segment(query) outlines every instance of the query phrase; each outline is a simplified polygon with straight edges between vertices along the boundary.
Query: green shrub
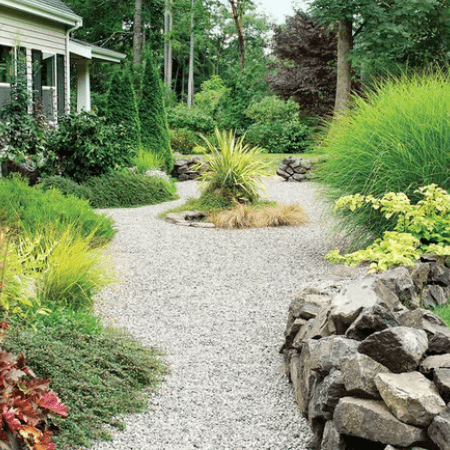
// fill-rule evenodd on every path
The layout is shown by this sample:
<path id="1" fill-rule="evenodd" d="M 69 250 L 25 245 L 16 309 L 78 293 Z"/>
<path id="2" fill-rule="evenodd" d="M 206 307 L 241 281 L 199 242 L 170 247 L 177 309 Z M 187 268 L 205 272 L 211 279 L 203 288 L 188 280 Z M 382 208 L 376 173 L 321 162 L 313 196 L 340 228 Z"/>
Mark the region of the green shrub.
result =
<path id="1" fill-rule="evenodd" d="M 212 117 L 203 113 L 195 108 L 189 109 L 184 105 L 180 105 L 176 107 L 168 109 L 167 112 L 168 123 L 171 128 L 176 129 L 186 129 L 192 132 L 207 134 L 213 132 L 215 127 L 215 123 Z"/>
<path id="2" fill-rule="evenodd" d="M 202 143 L 201 138 L 192 131 L 188 129 L 182 128 L 177 128 L 179 129 L 170 130 L 171 142 L 171 146 L 173 151 L 178 153 L 185 154 L 193 154 L 193 149 Z"/>
<path id="3" fill-rule="evenodd" d="M 56 156 L 56 160 L 46 168 L 47 174 L 61 173 L 78 181 L 82 180 L 89 176 L 94 176 L 109 172 L 118 167 L 124 167 L 129 165 L 135 152 L 129 141 L 126 128 L 122 125 L 108 124 L 106 118 L 98 116 L 90 112 L 82 112 L 63 116 L 59 120 L 59 125 L 48 139 L 48 147 Z"/>
<path id="4" fill-rule="evenodd" d="M 33 328 L 27 321 L 19 322 L 12 327 L 3 344 L 7 351 L 26 353 L 28 366 L 40 377 L 52 380 L 52 387 L 58 394 L 62 401 L 69 409 L 69 416 L 64 419 L 53 416 L 52 423 L 57 431 L 53 438 L 59 448 L 78 448 L 82 446 L 89 447 L 94 439 L 111 440 L 111 433 L 103 427 L 108 424 L 123 430 L 124 424 L 118 417 L 125 414 L 136 413 L 145 409 L 148 404 L 148 389 L 156 390 L 166 372 L 163 363 L 155 350 L 146 348 L 124 335 L 109 329 L 105 331 L 99 322 L 81 310 L 74 313 L 65 307 L 47 316 L 37 316 Z"/>
<path id="5" fill-rule="evenodd" d="M 221 196 L 229 202 L 234 201 L 242 203 L 252 203 L 259 199 L 258 189 L 263 189 L 262 177 L 269 175 L 268 164 L 261 158 L 262 150 L 257 147 L 251 147 L 243 143 L 244 137 L 236 138 L 232 132 L 220 132 L 216 128 L 217 147 L 205 139 L 210 154 L 204 153 L 204 160 L 207 164 L 201 174 L 201 184 L 202 196 Z"/>
<path id="6" fill-rule="evenodd" d="M 69 225 L 82 236 L 92 236 L 93 243 L 100 245 L 110 241 L 115 233 L 112 219 L 95 213 L 87 201 L 73 197 L 66 197 L 58 191 L 54 189 L 47 191 L 38 186 L 30 187 L 25 180 L 17 176 L 0 180 L 0 226 L 18 232 L 26 232 L 32 235 L 37 234 L 48 228 L 55 228 L 64 231 Z"/>
<path id="7" fill-rule="evenodd" d="M 89 188 L 90 195 L 89 200 L 93 208 L 114 208 L 156 204 L 176 199 L 176 189 L 174 185 L 161 178 L 154 176 L 148 176 L 128 171 L 121 171 L 98 177 L 93 177 L 89 179 L 84 183 L 84 187 Z"/>
<path id="8" fill-rule="evenodd" d="M 450 189 L 450 116 L 447 111 L 450 100 L 450 84 L 444 73 L 423 75 L 405 76 L 398 80 L 391 80 L 378 87 L 372 92 L 367 92 L 364 98 L 355 98 L 354 107 L 347 116 L 332 121 L 327 137 L 323 141 L 321 152 L 329 156 L 318 173 L 326 188 L 325 193 L 328 199 L 335 200 L 347 194 L 371 195 L 379 197 L 388 192 L 403 192 L 414 202 L 420 198 L 414 192 L 419 187 L 435 183 L 446 190 Z M 346 214 L 343 226 L 350 230 L 354 239 L 369 236 L 381 237 L 385 230 L 392 230 L 396 225 L 366 205 L 353 213 L 349 218 Z"/>
<path id="9" fill-rule="evenodd" d="M 246 133 L 246 141 L 252 145 L 262 147 L 270 153 L 298 153 L 303 152 L 311 146 L 311 128 L 297 120 L 288 122 L 284 122 L 279 119 L 269 123 L 256 123 L 249 126 Z"/>
<path id="10" fill-rule="evenodd" d="M 410 199 L 403 193 L 389 193 L 378 199 L 371 196 L 351 195 L 343 197 L 336 202 L 336 208 L 342 208 L 353 213 L 366 204 L 373 209 L 381 212 L 386 219 L 392 218 L 395 223 L 394 231 L 386 231 L 383 236 L 365 249 L 342 256 L 337 249 L 327 255 L 328 259 L 335 263 L 342 263 L 355 266 L 363 262 L 371 262 L 370 271 L 381 271 L 397 265 L 411 265 L 424 254 L 435 254 L 439 256 L 450 256 L 450 194 L 433 184 L 419 189 L 414 193 L 424 197 L 415 204 L 411 204 Z"/>
<path id="11" fill-rule="evenodd" d="M 164 104 L 164 90 L 160 75 L 154 64 L 150 50 L 146 55 L 145 64 L 142 82 L 142 93 L 139 105 L 139 116 L 141 124 L 141 142 L 144 149 L 151 151 L 161 156 L 164 162 L 164 168 L 170 173 L 173 168 L 173 155 L 170 146 L 170 140 L 166 112 Z"/>
<path id="12" fill-rule="evenodd" d="M 212 117 L 215 113 L 218 105 L 222 96 L 227 94 L 229 90 L 225 85 L 222 79 L 217 75 L 212 75 L 210 79 L 205 81 L 201 85 L 201 91 L 194 95 L 194 101 L 195 109 L 203 112 L 203 113 Z M 212 132 L 213 130 L 208 131 Z"/>
<path id="13" fill-rule="evenodd" d="M 152 152 L 148 151 L 140 150 L 137 155 L 132 159 L 132 163 L 135 168 L 136 166 L 138 173 L 143 173 L 149 170 L 155 169 L 159 169 L 164 166 L 164 162 L 160 156 Z"/>
<path id="14" fill-rule="evenodd" d="M 298 119 L 300 114 L 300 107 L 294 100 L 290 99 L 286 101 L 274 96 L 267 96 L 258 101 L 252 101 L 246 111 L 246 115 L 255 122 L 260 123 L 269 123 L 273 121 L 280 121 L 287 122 Z"/>
<path id="15" fill-rule="evenodd" d="M 46 191 L 55 188 L 56 189 L 66 196 L 73 195 L 76 197 L 84 199 L 88 199 L 90 195 L 88 189 L 70 178 L 56 175 L 41 178 L 39 182 L 39 186 Z"/>
<path id="16" fill-rule="evenodd" d="M 128 144 L 137 149 L 141 146 L 140 137 L 140 124 L 136 98 L 130 68 L 127 63 L 121 71 L 116 70 L 110 83 L 110 88 L 107 97 L 107 118 L 109 123 L 113 123 L 118 125 L 122 124 L 125 128 L 124 135 L 126 142 L 122 141 L 122 144 Z"/>

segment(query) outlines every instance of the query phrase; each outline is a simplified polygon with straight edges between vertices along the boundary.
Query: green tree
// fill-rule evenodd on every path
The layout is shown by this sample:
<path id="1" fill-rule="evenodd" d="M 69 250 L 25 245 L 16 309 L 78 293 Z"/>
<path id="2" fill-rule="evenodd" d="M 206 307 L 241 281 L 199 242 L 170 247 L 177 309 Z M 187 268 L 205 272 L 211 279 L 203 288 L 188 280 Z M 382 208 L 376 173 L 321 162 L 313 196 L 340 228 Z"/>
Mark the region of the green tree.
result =
<path id="1" fill-rule="evenodd" d="M 145 64 L 142 83 L 142 93 L 139 105 L 139 114 L 141 125 L 141 140 L 143 147 L 148 149 L 161 156 L 164 161 L 165 167 L 169 172 L 173 169 L 173 155 L 170 146 L 170 139 L 164 102 L 164 90 L 159 71 L 154 64 L 150 49 L 146 51 Z"/>
<path id="2" fill-rule="evenodd" d="M 131 72 L 128 64 L 126 64 L 122 71 L 116 70 L 111 80 L 107 98 L 107 117 L 111 122 L 124 125 L 126 129 L 125 135 L 127 140 L 126 144 L 129 144 L 137 150 L 140 146 L 140 124 L 136 98 L 134 90 Z"/>
<path id="3" fill-rule="evenodd" d="M 335 111 L 340 111 L 348 105 L 352 72 L 352 68 L 358 68 L 363 74 L 376 75 L 381 71 L 393 71 L 400 65 L 416 68 L 423 67 L 433 63 L 444 64 L 448 62 L 450 35 L 450 10 L 448 0 L 313 0 L 311 10 L 314 16 L 335 29 L 338 34 L 338 74 Z"/>

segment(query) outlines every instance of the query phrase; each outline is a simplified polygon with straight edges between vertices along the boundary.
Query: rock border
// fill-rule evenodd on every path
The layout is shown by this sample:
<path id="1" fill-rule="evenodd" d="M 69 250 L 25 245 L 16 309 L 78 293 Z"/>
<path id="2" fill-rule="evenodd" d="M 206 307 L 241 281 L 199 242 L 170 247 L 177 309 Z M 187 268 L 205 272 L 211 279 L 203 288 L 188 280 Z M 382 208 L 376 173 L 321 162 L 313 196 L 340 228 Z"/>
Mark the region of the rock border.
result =
<path id="1" fill-rule="evenodd" d="M 170 213 L 163 219 L 166 221 L 173 224 L 181 226 L 185 226 L 201 228 L 215 228 L 215 225 L 212 223 L 203 221 L 207 216 L 206 214 L 201 212 L 195 211 L 185 211 L 178 213 Z"/>

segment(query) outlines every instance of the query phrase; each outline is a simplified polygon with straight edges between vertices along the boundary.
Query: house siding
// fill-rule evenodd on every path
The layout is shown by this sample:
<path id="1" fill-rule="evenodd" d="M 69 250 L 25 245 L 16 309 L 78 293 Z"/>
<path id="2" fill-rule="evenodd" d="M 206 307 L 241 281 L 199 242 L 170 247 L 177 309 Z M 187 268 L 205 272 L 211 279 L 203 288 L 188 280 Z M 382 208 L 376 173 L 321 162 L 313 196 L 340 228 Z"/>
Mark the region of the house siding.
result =
<path id="1" fill-rule="evenodd" d="M 67 49 L 66 28 L 64 25 L 8 8 L 0 6 L 0 44 L 13 47 L 18 46 L 26 48 L 28 81 L 30 90 L 32 86 L 31 75 L 31 54 L 32 50 L 39 50 L 45 53 L 55 54 L 55 63 L 57 55 L 64 55 L 65 61 L 68 56 Z M 69 78 L 67 71 L 68 65 L 64 71 L 64 85 L 65 107 L 66 113 L 69 108 L 68 96 L 69 90 L 67 85 Z M 53 110 L 57 109 L 56 98 Z"/>

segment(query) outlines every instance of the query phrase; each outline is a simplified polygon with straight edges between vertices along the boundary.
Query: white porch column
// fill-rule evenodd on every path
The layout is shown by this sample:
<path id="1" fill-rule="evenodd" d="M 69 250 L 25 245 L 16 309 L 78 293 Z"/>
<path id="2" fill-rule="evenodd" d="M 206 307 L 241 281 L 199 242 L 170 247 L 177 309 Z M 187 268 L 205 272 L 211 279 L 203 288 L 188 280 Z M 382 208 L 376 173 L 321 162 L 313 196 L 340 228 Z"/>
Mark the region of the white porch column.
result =
<path id="1" fill-rule="evenodd" d="M 89 60 L 78 60 L 77 63 L 77 87 L 78 91 L 77 98 L 77 112 L 81 112 L 82 110 L 87 111 L 91 111 L 90 87 Z"/>

